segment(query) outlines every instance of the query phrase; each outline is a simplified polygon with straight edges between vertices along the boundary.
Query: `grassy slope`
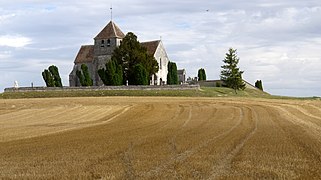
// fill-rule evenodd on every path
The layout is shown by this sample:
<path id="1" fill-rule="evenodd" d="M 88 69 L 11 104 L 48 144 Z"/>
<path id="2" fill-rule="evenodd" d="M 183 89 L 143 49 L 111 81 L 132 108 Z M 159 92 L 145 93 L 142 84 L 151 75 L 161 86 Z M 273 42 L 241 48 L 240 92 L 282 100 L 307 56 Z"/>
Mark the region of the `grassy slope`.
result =
<path id="1" fill-rule="evenodd" d="M 239 91 L 235 94 L 233 89 L 226 88 L 220 87 L 202 87 L 200 91 L 192 90 L 163 90 L 159 91 L 153 90 L 104 90 L 82 91 L 57 91 L 35 92 L 7 92 L 0 94 L 0 99 L 8 99 L 31 98 L 39 98 L 62 97 L 92 97 L 115 96 L 164 96 L 187 97 L 254 97 L 258 98 L 293 99 L 320 99 L 316 97 L 302 98 L 289 97 L 279 96 L 274 96 L 262 91 L 250 89 L 247 89 L 243 91 Z"/>

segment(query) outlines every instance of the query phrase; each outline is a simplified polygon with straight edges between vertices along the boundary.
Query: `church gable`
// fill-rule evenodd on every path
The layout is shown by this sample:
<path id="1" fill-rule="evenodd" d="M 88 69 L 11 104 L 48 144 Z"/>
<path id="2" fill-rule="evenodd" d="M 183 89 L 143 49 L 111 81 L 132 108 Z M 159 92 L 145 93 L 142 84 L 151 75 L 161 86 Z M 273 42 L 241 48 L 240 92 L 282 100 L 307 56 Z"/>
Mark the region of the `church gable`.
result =
<path id="1" fill-rule="evenodd" d="M 88 63 L 92 63 L 94 59 L 94 46 L 92 45 L 82 45 L 76 57 L 74 62 L 75 64 Z"/>

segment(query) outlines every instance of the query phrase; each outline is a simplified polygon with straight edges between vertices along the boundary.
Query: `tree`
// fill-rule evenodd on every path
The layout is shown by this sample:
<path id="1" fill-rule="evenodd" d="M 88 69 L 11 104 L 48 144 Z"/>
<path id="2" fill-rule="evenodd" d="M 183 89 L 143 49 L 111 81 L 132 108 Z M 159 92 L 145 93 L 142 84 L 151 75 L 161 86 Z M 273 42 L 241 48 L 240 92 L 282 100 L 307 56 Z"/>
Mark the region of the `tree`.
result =
<path id="1" fill-rule="evenodd" d="M 239 58 L 237 56 L 237 50 L 232 48 L 230 48 L 228 53 L 226 53 L 226 56 L 224 60 L 222 61 L 226 64 L 220 67 L 222 68 L 221 72 L 221 79 L 227 87 L 234 89 L 236 94 L 237 94 L 237 90 L 244 90 L 245 88 L 245 84 L 243 80 L 242 79 L 242 75 L 244 71 L 240 71 L 240 70 L 237 66 L 239 62 Z"/>
<path id="2" fill-rule="evenodd" d="M 158 64 L 153 55 L 148 54 L 147 49 L 141 45 L 137 39 L 137 37 L 134 33 L 130 32 L 126 34 L 126 35 L 123 39 L 119 47 L 117 47 L 114 51 L 112 56 L 112 60 L 116 62 L 116 65 L 120 65 L 122 66 L 123 74 L 123 82 L 125 83 L 127 79 L 131 85 L 134 82 L 129 80 L 133 78 L 135 77 L 132 77 L 137 75 L 134 72 L 133 74 L 134 68 L 137 64 L 141 64 L 144 68 L 147 73 L 147 76 L 150 77 L 158 71 Z"/>
<path id="3" fill-rule="evenodd" d="M 198 81 L 203 81 L 204 80 L 205 81 L 206 80 L 206 76 L 205 69 L 202 68 L 198 70 Z"/>
<path id="4" fill-rule="evenodd" d="M 49 70 L 51 73 L 54 81 L 55 87 L 62 87 L 61 77 L 60 79 L 60 77 L 58 68 L 55 66 L 53 65 L 49 67 Z"/>
<path id="5" fill-rule="evenodd" d="M 140 64 L 136 64 L 133 68 L 132 74 L 133 72 L 135 75 L 130 77 L 129 81 L 131 81 L 131 84 L 136 85 L 148 85 L 149 77 L 145 68 Z"/>
<path id="6" fill-rule="evenodd" d="M 256 87 L 261 90 L 263 91 L 263 87 L 262 82 L 261 80 L 257 80 L 255 83 L 255 87 Z"/>
<path id="7" fill-rule="evenodd" d="M 105 66 L 106 66 L 106 69 L 104 68 L 98 70 L 98 74 L 102 80 L 105 86 L 106 85 L 111 85 L 118 86 L 123 84 L 123 73 L 121 65 L 117 65 L 115 61 L 113 60 L 111 60 L 107 62 Z"/>
<path id="8" fill-rule="evenodd" d="M 47 87 L 62 87 L 61 79 L 59 73 L 58 68 L 56 66 L 52 65 L 47 69 L 45 69 L 42 73 L 42 75 Z"/>
<path id="9" fill-rule="evenodd" d="M 47 87 L 54 87 L 54 80 L 50 72 L 48 71 L 50 70 L 45 69 L 42 73 L 42 75 Z"/>
<path id="10" fill-rule="evenodd" d="M 178 80 L 177 69 L 176 63 L 172 62 L 169 62 L 168 65 L 167 83 L 169 85 L 171 85 L 178 84 Z"/>
<path id="11" fill-rule="evenodd" d="M 86 64 L 82 64 L 81 67 L 81 71 L 79 70 L 76 71 L 76 74 L 79 79 L 81 86 L 91 86 L 93 85 L 93 81 L 90 76 L 87 65 Z"/>

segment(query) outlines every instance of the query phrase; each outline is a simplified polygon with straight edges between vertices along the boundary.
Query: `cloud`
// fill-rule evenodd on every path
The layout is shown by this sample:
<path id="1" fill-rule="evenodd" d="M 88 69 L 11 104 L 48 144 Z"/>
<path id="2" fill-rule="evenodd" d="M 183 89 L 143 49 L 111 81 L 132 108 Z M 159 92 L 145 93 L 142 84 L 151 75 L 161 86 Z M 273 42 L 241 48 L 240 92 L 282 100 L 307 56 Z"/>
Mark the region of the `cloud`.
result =
<path id="1" fill-rule="evenodd" d="M 5 46 L 19 48 L 19 47 L 23 47 L 32 43 L 32 40 L 30 38 L 21 36 L 22 35 L 3 35 L 5 36 L 0 36 L 0 46 Z"/>
<path id="2" fill-rule="evenodd" d="M 57 65 L 64 80 L 64 85 L 68 85 L 68 76 L 73 66 L 73 62 L 79 48 L 83 44 L 93 44 L 93 38 L 110 20 L 109 7 L 113 4 L 113 19 L 116 23 L 125 33 L 131 31 L 137 35 L 140 41 L 162 39 L 170 59 L 176 62 L 179 68 L 186 68 L 188 76 L 196 76 L 198 68 L 204 67 L 208 78 L 213 79 L 219 78 L 220 68 L 226 52 L 231 47 L 238 49 L 238 54 L 240 58 L 240 68 L 245 71 L 244 76 L 248 82 L 254 83 L 258 79 L 262 79 L 264 87 L 268 92 L 285 95 L 305 96 L 320 95 L 321 84 L 320 80 L 321 54 L 319 47 L 321 47 L 321 3 L 317 0 L 302 1 L 296 0 L 286 0 L 279 2 L 260 0 L 250 2 L 234 0 L 228 2 L 222 1 L 193 0 L 179 1 L 162 0 L 150 1 L 144 0 L 130 1 L 122 0 L 110 2 L 104 0 L 84 1 L 62 1 L 34 0 L 28 1 L 0 1 L 0 91 L 6 86 L 12 86 L 13 80 L 18 80 L 20 85 L 29 85 L 31 81 L 39 85 L 44 85 L 41 75 L 42 70 L 52 64 Z"/>

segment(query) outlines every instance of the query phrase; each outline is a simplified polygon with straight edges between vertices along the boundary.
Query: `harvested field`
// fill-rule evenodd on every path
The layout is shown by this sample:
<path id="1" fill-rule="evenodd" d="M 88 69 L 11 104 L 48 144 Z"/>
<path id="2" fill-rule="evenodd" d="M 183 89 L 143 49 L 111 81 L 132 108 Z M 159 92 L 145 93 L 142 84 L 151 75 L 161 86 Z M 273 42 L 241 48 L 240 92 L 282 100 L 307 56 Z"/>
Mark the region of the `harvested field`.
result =
<path id="1" fill-rule="evenodd" d="M 317 100 L 280 100 L 245 98 L 205 98 L 129 97 L 100 97 L 98 98 L 69 98 L 0 100 L 0 179 L 11 178 L 42 179 L 173 179 L 226 179 L 245 178 L 292 179 L 296 178 L 305 179 L 321 179 L 321 102 Z"/>

